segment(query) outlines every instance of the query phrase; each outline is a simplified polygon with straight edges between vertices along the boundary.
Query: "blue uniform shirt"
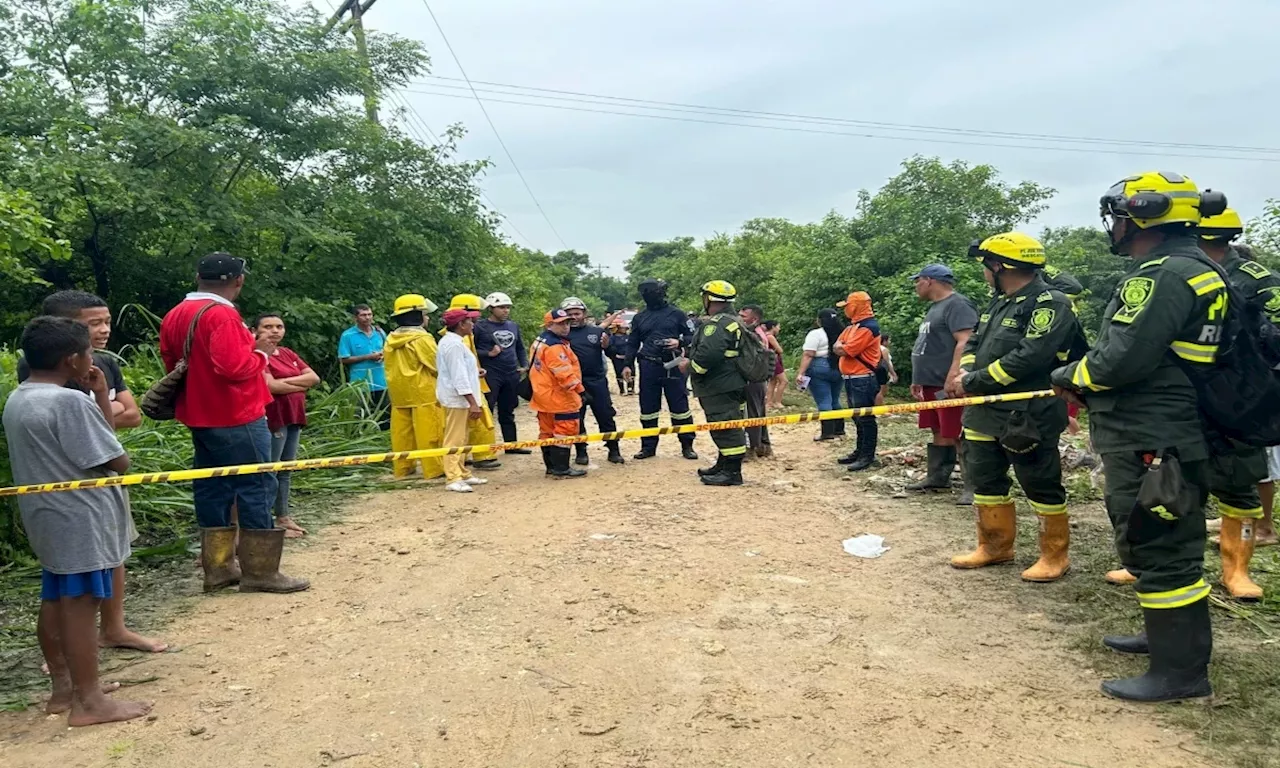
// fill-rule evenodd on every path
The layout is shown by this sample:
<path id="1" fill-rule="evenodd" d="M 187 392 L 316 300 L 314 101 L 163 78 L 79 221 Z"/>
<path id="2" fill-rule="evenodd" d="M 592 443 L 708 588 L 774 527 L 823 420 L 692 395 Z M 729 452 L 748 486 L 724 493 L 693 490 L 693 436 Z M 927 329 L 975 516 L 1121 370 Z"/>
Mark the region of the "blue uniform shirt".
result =
<path id="1" fill-rule="evenodd" d="M 367 336 L 355 325 L 343 332 L 339 342 L 338 353 L 339 358 L 356 357 L 381 352 L 385 342 L 385 333 L 375 326 Z M 353 383 L 364 381 L 368 383 L 370 391 L 382 391 L 386 389 L 385 369 L 381 361 L 368 360 L 349 365 L 349 381 Z"/>

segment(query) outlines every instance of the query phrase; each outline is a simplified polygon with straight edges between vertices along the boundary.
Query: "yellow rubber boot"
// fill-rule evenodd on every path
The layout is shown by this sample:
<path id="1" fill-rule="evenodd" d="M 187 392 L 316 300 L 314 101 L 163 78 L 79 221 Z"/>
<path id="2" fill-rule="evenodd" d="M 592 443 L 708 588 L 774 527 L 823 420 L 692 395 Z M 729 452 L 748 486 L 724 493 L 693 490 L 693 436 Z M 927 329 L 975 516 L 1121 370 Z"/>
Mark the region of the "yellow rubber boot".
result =
<path id="1" fill-rule="evenodd" d="M 1016 533 L 1016 523 L 1015 508 L 1012 501 L 995 505 L 975 504 L 977 523 L 978 546 L 976 550 L 966 555 L 958 555 L 951 558 L 950 566 L 960 569 L 973 569 L 1008 562 L 1014 560 L 1014 544 Z"/>
<path id="2" fill-rule="evenodd" d="M 204 528 L 200 529 L 201 539 L 201 564 L 204 576 L 203 588 L 205 592 L 211 592 L 238 583 L 241 578 L 241 571 L 236 562 L 236 540 L 238 528 L 231 527 Z"/>
<path id="3" fill-rule="evenodd" d="M 1222 565 L 1222 577 L 1221 582 L 1233 598 L 1252 601 L 1261 599 L 1264 591 L 1249 577 L 1249 564 L 1255 548 L 1255 544 L 1253 532 L 1254 520 L 1240 518 L 1222 517 L 1220 549 Z"/>
<path id="4" fill-rule="evenodd" d="M 1042 583 L 1055 581 L 1063 577 L 1070 569 L 1068 554 L 1070 537 L 1068 517 L 1065 513 L 1052 515 L 1040 515 L 1039 547 L 1041 555 L 1035 564 L 1022 572 L 1021 577 L 1025 581 Z"/>
<path id="5" fill-rule="evenodd" d="M 1136 583 L 1137 577 L 1123 567 L 1106 573 L 1104 579 L 1111 584 L 1121 586 L 1127 586 Z"/>

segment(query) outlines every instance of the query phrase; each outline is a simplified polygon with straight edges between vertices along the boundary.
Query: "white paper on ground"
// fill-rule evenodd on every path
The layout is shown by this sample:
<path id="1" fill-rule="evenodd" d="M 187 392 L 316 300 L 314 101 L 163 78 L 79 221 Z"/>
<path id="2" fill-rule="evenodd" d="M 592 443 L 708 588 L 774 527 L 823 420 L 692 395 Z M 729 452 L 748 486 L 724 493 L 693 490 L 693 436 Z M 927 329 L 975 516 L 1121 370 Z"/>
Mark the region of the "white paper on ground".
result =
<path id="1" fill-rule="evenodd" d="M 850 554 L 862 558 L 876 558 L 891 549 L 884 545 L 884 538 L 878 535 L 870 534 L 864 534 L 843 541 L 843 550 Z"/>

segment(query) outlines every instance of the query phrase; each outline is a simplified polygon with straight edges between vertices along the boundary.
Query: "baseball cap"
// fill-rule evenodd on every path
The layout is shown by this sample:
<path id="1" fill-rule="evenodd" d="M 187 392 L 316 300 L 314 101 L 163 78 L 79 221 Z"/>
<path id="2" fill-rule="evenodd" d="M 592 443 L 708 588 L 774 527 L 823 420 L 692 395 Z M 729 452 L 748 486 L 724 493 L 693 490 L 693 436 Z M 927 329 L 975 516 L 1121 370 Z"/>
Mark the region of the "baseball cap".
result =
<path id="1" fill-rule="evenodd" d="M 549 311 L 544 315 L 544 326 L 548 326 L 552 324 L 563 322 L 568 322 L 570 319 L 568 312 L 563 309 L 556 308 Z"/>
<path id="2" fill-rule="evenodd" d="M 199 260 L 197 266 L 197 277 L 202 280 L 232 280 L 249 272 L 245 259 L 233 256 L 225 252 L 214 252 L 206 255 Z"/>
<path id="3" fill-rule="evenodd" d="M 461 322 L 467 318 L 478 319 L 480 315 L 479 311 L 462 309 L 450 309 L 443 313 L 442 318 L 443 322 L 448 326 L 454 326 Z"/>
<path id="4" fill-rule="evenodd" d="M 945 265 L 939 264 L 931 264 L 924 267 L 910 278 L 913 281 L 920 278 L 927 278 L 941 281 L 949 283 L 954 283 L 955 278 L 951 269 Z"/>
<path id="5" fill-rule="evenodd" d="M 859 300 L 864 301 L 870 301 L 870 297 L 869 294 L 863 291 L 855 291 L 847 295 L 846 299 L 836 302 L 835 306 L 841 308 L 845 307 L 849 304 Z"/>

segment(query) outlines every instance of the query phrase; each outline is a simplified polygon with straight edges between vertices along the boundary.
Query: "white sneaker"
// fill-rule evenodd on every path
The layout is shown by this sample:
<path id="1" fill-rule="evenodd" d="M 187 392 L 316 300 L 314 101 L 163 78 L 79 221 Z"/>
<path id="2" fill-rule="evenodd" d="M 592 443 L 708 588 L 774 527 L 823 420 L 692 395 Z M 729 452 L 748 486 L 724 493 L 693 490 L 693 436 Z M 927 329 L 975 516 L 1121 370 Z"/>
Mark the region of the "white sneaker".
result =
<path id="1" fill-rule="evenodd" d="M 486 479 L 473 476 L 464 479 L 463 482 L 471 486 L 479 485 L 483 485 L 490 482 Z"/>
<path id="2" fill-rule="evenodd" d="M 465 482 L 460 480 L 461 481 L 456 481 L 445 486 L 446 490 L 454 492 L 467 493 L 473 492 L 472 487 Z"/>

